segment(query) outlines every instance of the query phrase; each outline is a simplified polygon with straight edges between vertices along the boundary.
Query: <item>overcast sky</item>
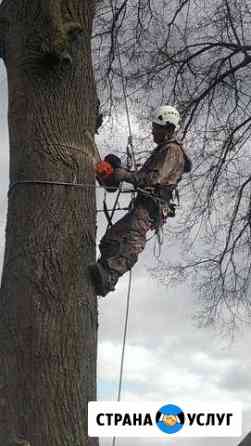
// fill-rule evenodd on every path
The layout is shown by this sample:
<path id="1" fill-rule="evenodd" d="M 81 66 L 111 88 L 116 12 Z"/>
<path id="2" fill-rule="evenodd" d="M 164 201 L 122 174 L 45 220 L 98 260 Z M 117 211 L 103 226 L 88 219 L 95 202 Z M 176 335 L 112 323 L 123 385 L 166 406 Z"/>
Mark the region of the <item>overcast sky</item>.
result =
<path id="1" fill-rule="evenodd" d="M 154 265 L 153 246 L 151 241 L 133 271 L 133 283 L 125 361 L 124 380 L 122 399 L 134 401 L 164 401 L 182 406 L 182 400 L 200 400 L 204 403 L 218 401 L 223 402 L 240 401 L 244 404 L 245 412 L 243 434 L 247 433 L 251 426 L 251 379 L 250 375 L 251 365 L 250 353 L 251 329 L 245 326 L 237 332 L 234 341 L 222 336 L 216 329 L 198 328 L 193 318 L 198 304 L 189 284 L 185 283 L 175 288 L 166 288 L 150 275 L 149 268 Z M 116 291 L 99 300 L 98 397 L 102 400 L 117 399 L 117 393 L 123 328 L 128 281 L 128 276 L 124 276 L 120 281 Z M 8 182 L 8 143 L 7 120 L 7 89 L 5 75 L 0 65 L 0 176 L 1 180 L 0 207 L 1 211 L 0 226 L 0 258 L 1 264 L 4 244 L 4 235 L 6 211 L 6 197 Z M 214 446 L 233 446 L 238 444 L 238 439 L 181 439 L 177 440 L 137 439 L 137 445 L 160 446 L 168 443 L 174 446 Z M 102 151 L 113 150 L 111 135 L 101 131 L 97 141 Z M 117 446 L 133 446 L 136 439 L 117 439 Z M 105 231 L 104 216 L 98 214 L 99 236 Z M 122 143 L 122 148 L 126 146 L 126 131 L 116 137 Z M 111 445 L 111 439 L 102 439 L 101 446 Z M 101 207 L 102 192 L 98 190 L 98 203 Z M 164 247 L 162 255 L 167 259 L 169 254 L 168 250 Z M 118 147 L 115 139 L 113 144 Z M 109 140 L 110 148 L 106 147 Z"/>

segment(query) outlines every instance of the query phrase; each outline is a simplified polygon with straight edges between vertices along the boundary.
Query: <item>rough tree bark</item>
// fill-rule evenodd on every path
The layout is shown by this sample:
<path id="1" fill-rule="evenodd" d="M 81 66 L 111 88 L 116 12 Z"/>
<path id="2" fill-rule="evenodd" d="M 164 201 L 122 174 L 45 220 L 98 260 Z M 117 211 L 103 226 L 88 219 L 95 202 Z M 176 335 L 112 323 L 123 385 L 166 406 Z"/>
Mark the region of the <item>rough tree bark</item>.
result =
<path id="1" fill-rule="evenodd" d="M 97 317 L 96 298 L 88 276 L 87 265 L 95 260 L 96 218 L 95 213 L 95 180 L 93 162 L 95 154 L 91 138 L 95 130 L 95 108 L 96 98 L 91 56 L 91 35 L 95 4 L 95 0 L 3 0 L 0 6 L 0 54 L 7 68 L 9 99 L 10 183 L 19 182 L 9 192 L 5 252 L 0 297 L 0 445 L 63 446 L 92 446 L 97 444 L 97 439 L 87 439 L 87 402 L 96 397 L 96 363 Z M 34 179 L 86 184 L 84 188 L 59 185 L 21 182 Z"/>

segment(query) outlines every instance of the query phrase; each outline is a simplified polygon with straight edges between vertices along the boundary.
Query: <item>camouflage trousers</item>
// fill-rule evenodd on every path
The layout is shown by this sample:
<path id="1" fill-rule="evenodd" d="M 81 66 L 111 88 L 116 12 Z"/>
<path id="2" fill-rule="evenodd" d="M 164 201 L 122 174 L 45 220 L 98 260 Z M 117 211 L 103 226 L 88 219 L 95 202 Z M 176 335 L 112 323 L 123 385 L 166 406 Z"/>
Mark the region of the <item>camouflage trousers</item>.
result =
<path id="1" fill-rule="evenodd" d="M 118 277 L 121 276 L 132 268 L 138 260 L 138 256 L 144 249 L 146 242 L 146 234 L 151 227 L 153 221 L 149 209 L 139 202 L 136 201 L 134 208 L 120 220 L 107 230 L 101 241 L 99 246 L 101 255 L 99 262 L 105 265 L 106 269 L 116 273 Z"/>

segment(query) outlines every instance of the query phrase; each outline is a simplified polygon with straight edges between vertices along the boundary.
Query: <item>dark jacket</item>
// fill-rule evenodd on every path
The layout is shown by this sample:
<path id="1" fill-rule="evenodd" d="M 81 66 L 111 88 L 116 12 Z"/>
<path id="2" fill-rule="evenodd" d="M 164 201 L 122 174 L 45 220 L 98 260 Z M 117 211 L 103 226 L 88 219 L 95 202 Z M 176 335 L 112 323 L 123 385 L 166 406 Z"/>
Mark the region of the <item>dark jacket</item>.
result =
<path id="1" fill-rule="evenodd" d="M 136 172 L 131 172 L 124 169 L 116 169 L 115 173 L 115 177 L 121 181 L 125 181 L 136 186 L 146 187 L 154 187 L 176 185 L 185 171 L 186 162 L 188 162 L 187 158 L 181 144 L 176 141 L 173 139 L 155 147 L 151 155 L 146 161 L 140 170 Z"/>

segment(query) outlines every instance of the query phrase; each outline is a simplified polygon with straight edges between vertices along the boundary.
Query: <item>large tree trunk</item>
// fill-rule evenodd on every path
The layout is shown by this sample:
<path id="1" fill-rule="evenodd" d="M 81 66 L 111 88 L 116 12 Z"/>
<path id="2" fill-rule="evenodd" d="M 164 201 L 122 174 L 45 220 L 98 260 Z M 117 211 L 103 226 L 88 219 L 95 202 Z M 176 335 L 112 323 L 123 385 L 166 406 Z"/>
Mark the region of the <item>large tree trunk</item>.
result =
<path id="1" fill-rule="evenodd" d="M 5 256 L 2 277 L 0 306 L 0 446 L 7 446 L 23 439 L 32 446 L 89 446 L 98 444 L 96 439 L 87 439 L 87 402 L 96 398 L 96 363 L 97 319 L 96 299 L 88 277 L 87 265 L 95 260 L 96 223 L 95 218 L 95 179 L 93 165 L 94 151 L 91 139 L 95 129 L 95 106 L 96 98 L 91 59 L 91 32 L 95 1 L 88 0 L 4 0 L 0 7 L 0 54 L 4 59 L 8 77 L 9 102 L 10 162 L 10 184 L 18 182 L 9 193 Z M 67 186 L 42 183 L 20 183 L 28 180 L 39 180 L 73 183 L 83 183 L 86 187 Z"/>

